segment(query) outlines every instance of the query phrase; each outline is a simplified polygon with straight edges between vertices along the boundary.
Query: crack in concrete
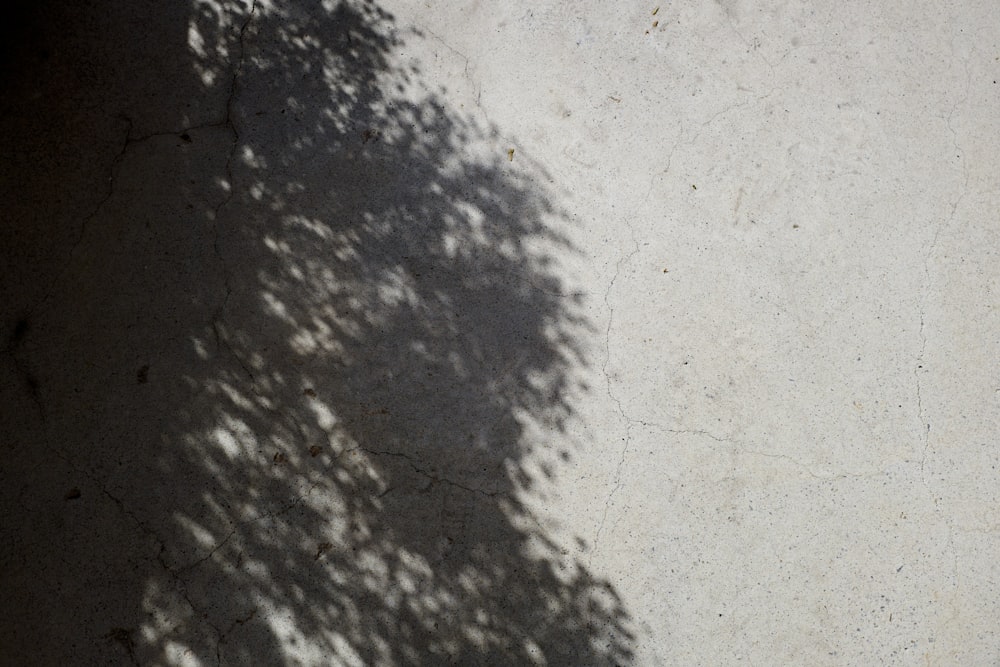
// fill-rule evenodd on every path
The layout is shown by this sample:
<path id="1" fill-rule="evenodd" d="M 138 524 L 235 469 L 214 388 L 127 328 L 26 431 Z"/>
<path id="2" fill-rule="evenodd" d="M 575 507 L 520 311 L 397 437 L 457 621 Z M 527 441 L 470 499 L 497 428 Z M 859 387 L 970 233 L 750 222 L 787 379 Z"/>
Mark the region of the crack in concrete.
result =
<path id="1" fill-rule="evenodd" d="M 107 177 L 108 188 L 101 198 L 82 219 L 75 239 L 67 254 L 67 259 L 63 267 L 51 281 L 43 296 L 34 304 L 28 307 L 22 319 L 25 322 L 55 296 L 55 287 L 61 282 L 72 267 L 72 259 L 83 243 L 90 225 L 98 216 L 114 195 L 117 175 L 129 151 L 135 147 L 155 138 L 180 135 L 200 129 L 227 127 L 234 133 L 234 139 L 227 162 L 227 180 L 229 184 L 229 195 L 214 209 L 214 249 L 217 257 L 223 265 L 226 287 L 226 294 L 212 321 L 217 343 L 221 341 L 253 381 L 253 375 L 247 366 L 225 338 L 220 335 L 217 324 L 221 319 L 219 315 L 227 302 L 231 291 L 229 284 L 229 273 L 219 248 L 217 220 L 219 211 L 232 197 L 232 162 L 239 136 L 232 121 L 232 107 L 236 93 L 237 77 L 242 68 L 244 51 L 243 38 L 257 8 L 257 0 L 254 0 L 247 18 L 241 26 L 239 36 L 240 52 L 238 65 L 233 75 L 226 104 L 226 113 L 222 120 L 183 128 L 177 131 L 159 131 L 133 137 L 135 123 L 129 116 L 119 113 L 117 117 L 126 123 L 125 132 L 119 150 L 112 158 Z M 13 338 L 2 352 L 10 357 L 17 372 L 25 381 L 29 394 L 39 413 L 42 423 L 47 423 L 47 414 L 37 380 L 14 350 L 21 341 Z"/>
<path id="2" fill-rule="evenodd" d="M 481 102 L 482 92 L 482 86 L 473 76 L 469 69 L 473 61 L 464 52 L 457 49 L 442 37 L 422 24 L 413 24 L 417 30 L 427 34 L 432 38 L 464 61 L 463 77 L 469 83 L 471 88 L 475 93 L 475 105 L 481 112 L 484 120 L 491 126 L 495 137 L 510 145 L 517 145 L 508 138 L 499 133 L 495 125 L 491 122 L 489 114 Z M 531 287 L 545 293 L 560 297 L 573 295 L 567 295 L 547 292 L 529 282 L 519 278 L 523 282 L 528 282 Z M 519 146 L 517 151 L 522 152 Z"/>
<path id="3" fill-rule="evenodd" d="M 849 472 L 826 474 L 816 472 L 815 468 L 786 454 L 774 453 L 746 448 L 737 440 L 731 436 L 720 436 L 706 430 L 696 429 L 679 429 L 669 428 L 657 423 L 640 420 L 632 420 L 649 428 L 654 428 L 662 432 L 672 434 L 705 437 L 717 442 L 733 446 L 733 453 L 737 455 L 746 455 L 783 460 L 801 469 L 810 476 L 823 481 L 833 481 L 843 479 L 857 479 L 881 477 L 885 475 L 885 469 L 894 462 L 874 470 L 863 472 Z M 912 461 L 904 459 L 898 463 L 906 463 Z"/>
<path id="4" fill-rule="evenodd" d="M 76 464 L 73 460 L 64 450 L 46 441 L 46 448 L 64 462 L 76 473 L 83 476 L 95 485 L 99 491 L 114 503 L 124 515 L 131 519 L 143 532 L 152 537 L 162 546 L 163 543 L 158 534 L 127 507 L 122 499 L 110 491 L 104 483 L 91 471 Z"/>
<path id="5" fill-rule="evenodd" d="M 622 486 L 621 477 L 621 470 L 625 461 L 631 439 L 631 434 L 632 422 L 626 423 L 626 435 L 623 439 L 624 442 L 616 468 L 614 484 L 605 501 L 602 514 L 593 542 L 590 559 L 588 560 L 588 564 L 596 551 L 605 526 L 609 509 L 613 499 Z"/>
<path id="6" fill-rule="evenodd" d="M 213 314 L 212 324 L 217 342 L 225 346 L 250 378 L 256 392 L 256 381 L 248 367 L 219 329 L 222 320 L 221 315 L 232 291 L 230 281 L 231 274 L 220 249 L 218 220 L 221 210 L 232 200 L 234 193 L 232 164 L 239 141 L 239 133 L 233 121 L 233 108 L 238 90 L 238 78 L 243 68 L 245 51 L 244 37 L 257 9 L 257 0 L 253 0 L 249 11 L 239 30 L 239 52 L 236 65 L 232 75 L 223 118 L 219 121 L 185 128 L 178 132 L 157 132 L 133 139 L 129 136 L 132 129 L 131 120 L 125 143 L 115 162 L 117 168 L 129 146 L 160 136 L 178 135 L 199 129 L 216 128 L 226 128 L 234 135 L 226 163 L 226 176 L 227 194 L 213 210 L 213 250 L 222 268 L 226 293 L 220 305 Z M 229 532 L 209 553 L 193 562 L 178 568 L 171 568 L 165 559 L 166 545 L 162 538 L 127 508 L 123 501 L 112 494 L 92 476 L 90 477 L 106 495 L 145 532 L 154 538 L 160 546 L 156 559 L 163 570 L 173 582 L 176 590 L 196 616 L 210 628 L 215 636 L 216 662 L 221 665 L 221 648 L 227 634 L 235 625 L 224 632 L 211 621 L 207 612 L 194 603 L 187 589 L 187 584 L 182 575 L 208 560 L 231 540 L 239 530 L 235 525 Z M 113 193 L 112 187 L 107 197 L 101 202 L 101 207 Z M 90 217 L 96 215 L 98 208 Z"/>
<path id="7" fill-rule="evenodd" d="M 952 203 L 950 213 L 947 219 L 938 225 L 924 256 L 924 273 L 925 283 L 920 310 L 920 330 L 921 346 L 914 375 L 916 388 L 918 415 L 921 426 L 925 426 L 923 437 L 924 441 L 920 464 L 921 478 L 936 510 L 938 509 L 938 500 L 935 496 L 927 475 L 926 466 L 931 444 L 930 439 L 931 424 L 928 420 L 923 403 L 922 384 L 919 373 L 923 368 L 927 344 L 926 325 L 926 312 L 931 286 L 931 262 L 937 251 L 940 235 L 943 230 L 952 226 L 956 219 L 958 209 L 968 192 L 969 180 L 968 164 L 965 158 L 965 152 L 958 140 L 958 133 L 953 124 L 953 119 L 958 107 L 968 101 L 971 84 L 971 77 L 968 58 L 964 62 L 966 77 L 965 91 L 962 98 L 954 102 L 945 122 L 952 138 L 952 147 L 962 166 L 962 183 L 958 195 Z M 958 553 L 954 543 L 955 526 L 950 516 L 946 513 L 943 518 L 948 531 L 947 548 L 951 552 L 952 580 L 953 590 L 957 590 L 959 585 Z"/>
<path id="8" fill-rule="evenodd" d="M 166 546 L 161 541 L 161 548 L 157 556 L 157 561 L 169 578 L 173 581 L 176 592 L 180 595 L 197 618 L 211 629 L 215 635 L 215 647 L 218 664 L 222 664 L 219 660 L 221 643 L 223 635 L 220 630 L 211 620 L 208 612 L 196 605 L 192 599 L 188 590 L 187 583 L 183 578 L 166 563 L 164 556 Z"/>
<path id="9" fill-rule="evenodd" d="M 922 385 L 919 373 L 922 369 L 927 340 L 925 330 L 925 319 L 924 310 L 927 303 L 921 305 L 919 334 L 921 341 L 921 346 L 917 358 L 917 363 L 914 369 L 915 391 L 917 402 L 917 417 L 922 433 L 923 444 L 920 465 L 921 475 L 926 485 L 925 467 L 930 444 L 929 436 L 931 425 L 927 423 L 923 405 L 922 392 Z M 927 262 L 925 258 L 925 277 L 929 282 L 929 271 L 927 267 Z"/>
<path id="10" fill-rule="evenodd" d="M 69 456 L 58 447 L 49 444 L 48 449 L 61 459 L 73 470 L 88 479 L 98 488 L 99 492 L 110 500 L 141 532 L 154 540 L 158 546 L 156 561 L 174 584 L 177 590 L 194 613 L 207 623 L 218 635 L 218 630 L 208 619 L 208 615 L 192 601 L 186 587 L 186 583 L 180 575 L 180 571 L 172 569 L 165 559 L 166 543 L 160 535 L 130 509 L 122 498 L 111 492 L 103 482 L 92 472 L 75 464 Z"/>
<path id="11" fill-rule="evenodd" d="M 779 89 L 776 85 L 763 94 L 757 95 L 752 95 L 740 101 L 728 105 L 716 112 L 706 120 L 700 122 L 697 130 L 688 138 L 682 140 L 683 134 L 683 126 L 678 138 L 678 144 L 682 143 L 686 145 L 693 146 L 707 128 L 716 122 L 720 118 L 728 114 L 734 110 L 754 104 L 759 104 L 770 97 Z M 746 89 L 740 89 L 749 92 L 753 92 L 752 90 Z M 672 150 L 671 157 L 674 155 Z"/>
<path id="12" fill-rule="evenodd" d="M 166 543 L 157 531 L 150 527 L 146 522 L 130 509 L 124 499 L 112 492 L 102 480 L 93 472 L 86 468 L 76 464 L 70 455 L 60 447 L 51 443 L 48 438 L 44 437 L 43 447 L 61 460 L 75 473 L 90 481 L 97 489 L 99 493 L 111 501 L 120 513 L 124 516 L 143 534 L 155 541 L 158 546 L 156 561 L 173 582 L 187 603 L 194 613 L 205 620 L 218 634 L 218 630 L 207 620 L 207 615 L 194 604 L 186 590 L 186 584 L 180 576 L 180 571 L 172 569 L 165 561 L 164 556 L 166 549 Z"/>
<path id="13" fill-rule="evenodd" d="M 56 294 L 52 289 L 61 282 L 72 266 L 72 258 L 77 252 L 85 237 L 91 222 L 96 218 L 107 203 L 114 196 L 116 175 L 122 163 L 129 148 L 134 142 L 131 136 L 134 125 L 132 120 L 123 114 L 117 116 L 127 124 L 124 138 L 121 143 L 121 147 L 112 159 L 107 178 L 108 185 L 106 191 L 101 198 L 83 218 L 80 223 L 76 238 L 68 252 L 62 268 L 50 282 L 43 296 L 33 305 L 28 308 L 23 319 L 28 319 Z"/>
<path id="14" fill-rule="evenodd" d="M 419 475 L 429 480 L 434 484 L 444 484 L 472 493 L 478 494 L 489 498 L 508 497 L 507 493 L 499 491 L 488 491 L 468 486 L 443 476 L 437 475 L 422 468 L 417 464 L 421 462 L 406 453 L 374 450 L 359 445 L 344 451 L 341 455 L 354 451 L 362 451 L 374 456 L 386 456 L 404 459 L 412 469 Z M 391 489 L 386 489 L 382 494 L 388 493 Z"/>
<path id="15" fill-rule="evenodd" d="M 601 520 L 596 531 L 591 552 L 591 559 L 598 546 L 606 521 L 609 508 L 615 495 L 621 486 L 621 471 L 630 445 L 633 420 L 626 413 L 622 405 L 621 399 L 613 392 L 613 382 L 608 373 L 608 368 L 611 359 L 610 342 L 611 331 L 614 324 L 615 309 L 610 300 L 610 296 L 618 279 L 621 274 L 622 266 L 640 252 L 640 246 L 633 227 L 630 223 L 630 214 L 624 218 L 625 223 L 629 230 L 633 246 L 630 252 L 619 257 L 614 275 L 609 284 L 604 296 L 604 303 L 609 312 L 608 321 L 605 333 L 605 358 L 602 368 L 602 373 L 605 379 L 607 394 L 617 407 L 617 412 L 625 422 L 625 435 L 614 477 L 614 484 L 605 501 Z M 656 175 L 652 175 L 646 195 L 642 198 L 644 203 L 651 192 L 653 180 Z M 665 173 L 669 168 L 669 159 L 668 166 L 661 173 Z"/>
<path id="16" fill-rule="evenodd" d="M 631 418 L 623 408 L 621 400 L 613 391 L 613 382 L 607 370 L 611 360 L 610 341 L 611 331 L 614 325 L 615 308 L 611 303 L 610 297 L 616 283 L 621 275 L 622 267 L 640 252 L 640 246 L 633 226 L 630 221 L 632 215 L 648 201 L 655 181 L 670 171 L 673 157 L 681 141 L 683 134 L 683 126 L 681 126 L 673 146 L 667 157 L 666 166 L 651 175 L 645 193 L 640 199 L 634 210 L 624 217 L 624 221 L 629 230 L 633 246 L 631 251 L 619 257 L 614 274 L 604 295 L 604 303 L 608 311 L 608 324 L 605 331 L 605 358 L 601 371 L 606 383 L 606 392 L 616 406 L 618 414 L 625 421 L 625 435 L 614 477 L 614 483 L 605 500 L 602 516 L 595 534 L 590 554 L 591 559 L 596 551 L 605 526 L 611 502 L 621 486 L 621 472 L 630 445 L 632 428 L 635 423 L 646 425 L 643 421 Z"/>
<path id="17" fill-rule="evenodd" d="M 784 454 L 770 453 L 762 451 L 739 448 L 735 452 L 740 454 L 787 461 L 790 464 L 801 469 L 810 476 L 821 481 L 835 481 L 845 479 L 865 479 L 881 477 L 885 475 L 884 470 L 878 470 L 871 472 L 846 472 L 831 474 L 822 474 L 815 472 L 813 468 L 806 464 L 790 456 Z"/>
<path id="18" fill-rule="evenodd" d="M 175 575 L 179 576 L 185 572 L 192 570 L 209 559 L 223 547 L 227 544 L 232 537 L 237 533 L 237 528 L 233 527 L 225 537 L 220 541 L 204 556 L 186 565 L 181 566 L 173 570 Z"/>
<path id="19" fill-rule="evenodd" d="M 774 76 L 775 65 L 761 52 L 762 43 L 760 39 L 756 37 L 752 41 L 747 39 L 737 26 L 736 18 L 728 9 L 722 8 L 731 30 L 739 39 L 747 49 L 747 53 L 751 53 L 758 57 L 768 66 L 772 79 Z M 780 61 L 784 59 L 784 56 Z"/>
<path id="20" fill-rule="evenodd" d="M 226 642 L 230 633 L 232 633 L 238 626 L 242 626 L 248 623 L 255 618 L 257 614 L 260 610 L 260 606 L 255 606 L 245 617 L 239 618 L 235 618 L 225 630 L 220 633 L 216 648 L 216 658 L 219 665 L 223 664 L 221 656 L 222 647 Z"/>
<path id="21" fill-rule="evenodd" d="M 116 174 L 129 148 L 133 144 L 132 133 L 135 124 L 130 118 L 124 115 L 118 116 L 127 123 L 125 135 L 120 149 L 113 159 L 108 176 L 108 187 L 106 193 L 89 214 L 85 217 L 81 223 L 77 238 L 70 252 L 70 257 L 74 254 L 84 238 L 89 224 L 97 215 L 114 194 Z"/>
<path id="22" fill-rule="evenodd" d="M 473 90 L 477 90 L 477 106 L 481 106 L 479 100 L 481 97 L 481 88 L 477 86 L 469 72 L 470 58 L 464 53 L 455 48 L 436 33 L 422 25 L 417 27 L 422 31 L 427 33 L 446 48 L 456 55 L 463 59 L 465 63 L 463 73 L 464 78 L 472 85 Z"/>
<path id="23" fill-rule="evenodd" d="M 965 152 L 958 142 L 958 135 L 952 123 L 953 118 L 959 106 L 965 103 L 968 99 L 971 82 L 968 60 L 966 64 L 966 88 L 964 96 L 953 104 L 945 123 L 952 137 L 952 145 L 957 159 L 961 160 L 963 179 L 960 191 L 952 203 L 949 217 L 937 226 L 924 255 L 923 265 L 924 269 L 924 286 L 919 315 L 919 334 L 921 343 L 914 375 L 917 404 L 917 417 L 922 431 L 923 445 L 920 464 L 921 476 L 927 486 L 926 469 L 927 458 L 930 448 L 930 435 L 931 425 L 927 418 L 923 402 L 923 388 L 920 376 L 920 372 L 923 368 L 927 344 L 926 325 L 926 312 L 931 286 L 931 263 L 937 251 L 940 236 L 943 230 L 953 224 L 957 216 L 957 211 L 968 191 L 969 177 L 967 162 L 964 158 Z"/>
<path id="24" fill-rule="evenodd" d="M 130 149 L 156 138 L 181 135 L 193 131 L 212 128 L 228 128 L 235 134 L 233 144 L 227 164 L 227 178 L 230 184 L 230 196 L 223 202 L 227 204 L 232 195 L 232 175 L 230 165 L 238 139 L 238 135 L 232 122 L 232 106 L 236 91 L 236 78 L 243 64 L 243 38 L 257 7 L 257 0 L 254 0 L 247 18 L 240 28 L 239 39 L 239 65 L 233 75 L 227 100 L 225 117 L 218 121 L 183 127 L 175 131 L 157 131 L 138 136 L 133 136 L 135 122 L 127 115 L 120 113 L 115 116 L 126 123 L 125 134 L 119 150 L 113 157 L 107 178 L 108 184 L 107 190 L 101 198 L 83 218 L 79 226 L 76 238 L 68 253 L 68 258 L 72 258 L 85 238 L 88 227 L 114 195 L 117 172 Z M 26 312 L 28 316 L 44 305 L 54 294 L 47 289 L 45 295 Z M 70 260 L 50 283 L 53 287 L 58 284 L 70 268 Z M 222 205 L 215 208 L 216 215 Z"/>
<path id="25" fill-rule="evenodd" d="M 212 219 L 213 229 L 213 251 L 222 270 L 225 294 L 212 316 L 211 325 L 218 345 L 226 349 L 250 379 L 252 386 L 256 387 L 256 378 L 246 363 L 232 345 L 222 329 L 223 321 L 223 314 L 232 293 L 232 273 L 221 249 L 219 231 L 219 220 L 222 210 L 231 203 L 235 195 L 235 190 L 233 164 L 240 138 L 240 133 L 234 121 L 234 108 L 239 90 L 239 78 L 242 73 L 245 62 L 245 36 L 257 10 L 259 0 L 253 0 L 246 18 L 240 27 L 238 37 L 238 52 L 230 81 L 223 119 L 212 126 L 227 128 L 233 137 L 226 160 L 225 173 L 226 196 L 214 207 Z"/>
<path id="26" fill-rule="evenodd" d="M 732 437 L 718 436 L 709 431 L 700 429 L 678 429 L 668 428 L 653 422 L 638 421 L 643 425 L 648 427 L 655 428 L 667 433 L 682 435 L 686 435 L 703 436 L 721 443 L 728 444 L 734 444 Z"/>

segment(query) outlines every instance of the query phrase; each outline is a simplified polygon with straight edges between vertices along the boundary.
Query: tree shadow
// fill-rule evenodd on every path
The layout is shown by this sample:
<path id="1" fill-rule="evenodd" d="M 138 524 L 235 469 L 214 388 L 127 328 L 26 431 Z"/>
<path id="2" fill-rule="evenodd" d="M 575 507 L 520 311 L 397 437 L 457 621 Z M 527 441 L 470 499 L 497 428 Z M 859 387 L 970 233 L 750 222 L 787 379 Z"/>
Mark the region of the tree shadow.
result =
<path id="1" fill-rule="evenodd" d="M 572 398 L 587 390 L 574 370 L 586 363 L 577 340 L 591 332 L 579 301 L 558 278 L 558 256 L 575 250 L 557 230 L 564 215 L 542 184 L 550 179 L 521 155 L 512 163 L 493 127 L 448 105 L 446 91 L 428 89 L 419 69 L 396 65 L 408 39 L 388 13 L 371 2 L 217 4 L 200 0 L 184 7 L 69 11 L 53 24 L 85 35 L 83 66 L 11 49 L 7 63 L 34 63 L 4 80 L 26 100 L 4 108 L 4 120 L 25 159 L 13 162 L 32 197 L 5 191 L 5 201 L 18 200 L 7 228 L 10 310 L 4 313 L 4 432 L 11 435 L 3 466 L 5 529 L 3 653 L 26 662 L 181 664 L 617 664 L 632 657 L 628 616 L 610 584 L 596 578 L 535 520 L 528 507 L 569 452 L 551 450 L 545 441 L 574 418 Z M 89 69 L 93 80 L 61 98 L 67 122 L 31 137 L 32 85 L 53 92 L 27 76 Z M 73 161 L 47 157 L 64 144 L 79 154 Z"/>

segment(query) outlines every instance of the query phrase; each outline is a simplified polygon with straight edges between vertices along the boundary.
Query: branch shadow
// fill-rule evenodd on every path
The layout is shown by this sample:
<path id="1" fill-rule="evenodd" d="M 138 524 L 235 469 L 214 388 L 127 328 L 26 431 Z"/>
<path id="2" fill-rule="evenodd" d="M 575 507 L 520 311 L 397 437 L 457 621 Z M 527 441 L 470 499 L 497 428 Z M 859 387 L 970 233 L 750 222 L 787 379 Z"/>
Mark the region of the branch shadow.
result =
<path id="1" fill-rule="evenodd" d="M 200 0 L 187 5 L 76 9 L 27 21 L 51 40 L 53 27 L 71 26 L 80 36 L 74 65 L 60 41 L 54 57 L 11 49 L 4 84 L 22 100 L 2 109 L 19 156 L 6 170 L 23 172 L 8 221 L 2 397 L 6 406 L 2 505 L 5 516 L 3 646 L 12 659 L 88 664 L 618 664 L 632 658 L 629 616 L 610 584 L 595 577 L 533 518 L 529 507 L 571 452 L 551 450 L 547 442 L 574 418 L 573 397 L 587 391 L 575 370 L 587 362 L 577 341 L 593 329 L 558 275 L 559 255 L 577 251 L 557 230 L 564 218 L 540 166 L 509 158 L 495 128 L 447 103 L 447 91 L 429 88 L 418 66 L 397 64 L 411 34 L 373 2 L 217 4 Z M 30 91 L 40 86 L 67 122 L 38 130 Z M 51 92 L 83 71 L 89 74 L 72 94 Z M 48 159 L 62 145 L 72 146 L 74 160 Z M 49 84 L 28 75 L 66 73 Z"/>

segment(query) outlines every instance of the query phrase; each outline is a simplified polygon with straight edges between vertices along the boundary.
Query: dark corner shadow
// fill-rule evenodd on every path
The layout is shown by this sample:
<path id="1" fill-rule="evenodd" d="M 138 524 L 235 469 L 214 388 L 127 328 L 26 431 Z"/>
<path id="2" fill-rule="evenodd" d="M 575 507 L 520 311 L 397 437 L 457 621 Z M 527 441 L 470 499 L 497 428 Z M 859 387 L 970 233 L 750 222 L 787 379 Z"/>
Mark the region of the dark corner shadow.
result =
<path id="1" fill-rule="evenodd" d="M 610 584 L 595 577 L 537 523 L 525 503 L 542 492 L 564 452 L 547 451 L 546 435 L 563 431 L 574 412 L 569 398 L 585 390 L 574 369 L 585 363 L 576 341 L 591 328 L 554 270 L 555 254 L 574 251 L 552 223 L 562 215 L 538 166 L 510 161 L 491 127 L 455 111 L 415 68 L 395 65 L 407 44 L 392 16 L 371 2 L 149 2 L 25 3 L 5 41 L 0 119 L 10 149 L 3 162 L 2 309 L 0 498 L 2 515 L 0 652 L 10 664 L 605 665 L 631 661 L 630 619 Z"/>

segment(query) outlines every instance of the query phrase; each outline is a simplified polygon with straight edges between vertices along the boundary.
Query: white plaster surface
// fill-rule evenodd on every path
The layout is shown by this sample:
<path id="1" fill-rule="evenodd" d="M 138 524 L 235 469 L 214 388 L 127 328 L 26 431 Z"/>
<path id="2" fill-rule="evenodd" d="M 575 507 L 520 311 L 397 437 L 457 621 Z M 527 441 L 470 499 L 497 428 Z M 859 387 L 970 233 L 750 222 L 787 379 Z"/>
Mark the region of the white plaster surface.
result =
<path id="1" fill-rule="evenodd" d="M 286 665 L 1000 665 L 1000 25 L 993 2 L 520 1 L 199 2 L 24 7 L 5 50 L 3 228 L 0 248 L 2 511 L 0 660 L 7 664 Z"/>

